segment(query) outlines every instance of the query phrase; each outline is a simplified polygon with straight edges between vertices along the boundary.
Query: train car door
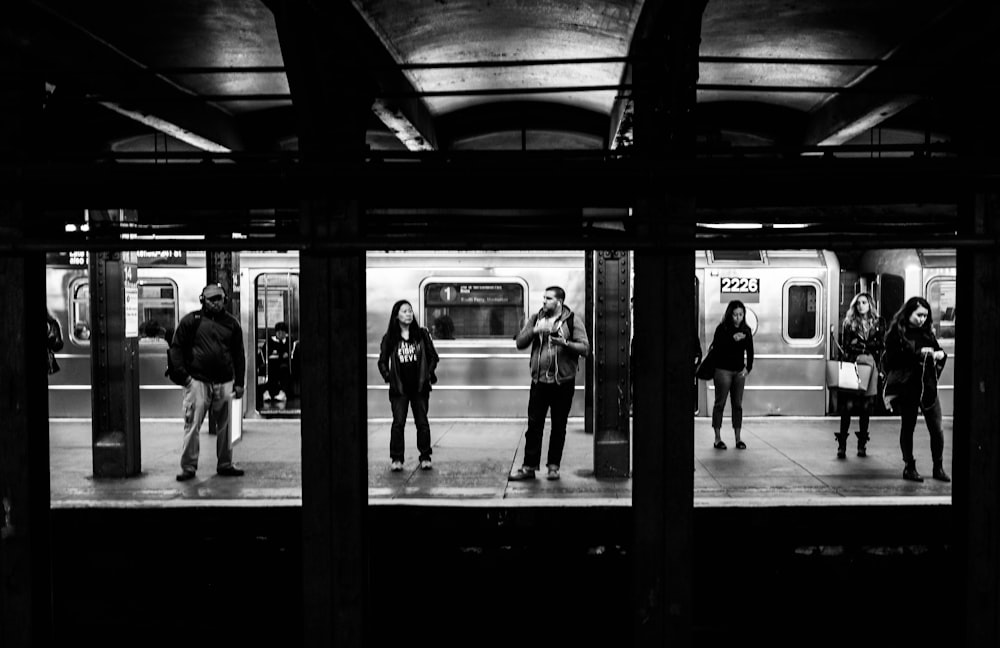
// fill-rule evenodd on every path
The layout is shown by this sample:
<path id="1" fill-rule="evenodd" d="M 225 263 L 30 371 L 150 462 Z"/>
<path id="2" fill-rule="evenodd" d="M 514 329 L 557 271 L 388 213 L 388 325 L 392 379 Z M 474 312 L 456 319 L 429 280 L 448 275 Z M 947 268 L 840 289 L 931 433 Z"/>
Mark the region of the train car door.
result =
<path id="1" fill-rule="evenodd" d="M 300 411 L 299 339 L 299 273 L 284 272 L 264 272 L 256 276 L 254 283 L 255 302 L 253 332 L 255 352 L 249 357 L 253 358 L 254 392 L 253 396 L 256 410 L 262 416 L 298 416 Z M 282 321 L 288 329 L 288 348 L 291 354 L 287 361 L 282 358 L 267 358 L 268 339 L 276 335 L 276 325 Z"/>

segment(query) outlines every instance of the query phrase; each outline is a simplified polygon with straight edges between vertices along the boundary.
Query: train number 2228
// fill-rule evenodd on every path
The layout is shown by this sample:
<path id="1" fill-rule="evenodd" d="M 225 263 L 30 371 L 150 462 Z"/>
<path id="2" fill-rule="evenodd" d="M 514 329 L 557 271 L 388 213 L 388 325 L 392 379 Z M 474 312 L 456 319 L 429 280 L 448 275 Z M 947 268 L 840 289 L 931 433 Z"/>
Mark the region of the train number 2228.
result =
<path id="1" fill-rule="evenodd" d="M 758 278 L 740 277 L 721 277 L 721 293 L 755 294 L 759 293 L 759 282 Z"/>

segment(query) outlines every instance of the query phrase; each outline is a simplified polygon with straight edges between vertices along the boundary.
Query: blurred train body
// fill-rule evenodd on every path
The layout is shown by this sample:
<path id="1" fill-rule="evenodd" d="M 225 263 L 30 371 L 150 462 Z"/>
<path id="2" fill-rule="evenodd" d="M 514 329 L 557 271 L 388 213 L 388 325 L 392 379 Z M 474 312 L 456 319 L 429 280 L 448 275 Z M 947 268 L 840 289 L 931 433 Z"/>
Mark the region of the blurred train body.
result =
<path id="1" fill-rule="evenodd" d="M 729 300 L 743 300 L 755 341 L 756 359 L 743 404 L 746 415 L 826 415 L 836 410 L 836 395 L 825 386 L 825 361 L 836 355 L 832 337 L 838 334 L 849 302 L 857 291 L 869 291 L 887 322 L 908 296 L 922 295 L 931 303 L 936 332 L 951 358 L 939 382 L 943 413 L 952 414 L 955 318 L 955 255 L 953 250 L 878 250 L 855 256 L 850 264 L 843 264 L 833 252 L 818 250 L 770 250 L 766 251 L 697 251 L 695 268 L 698 326 L 701 349 L 706 352 Z M 585 311 L 585 257 L 583 252 L 370 252 L 366 260 L 368 418 L 390 417 L 386 387 L 375 365 L 394 301 L 410 300 L 420 324 L 432 332 L 441 360 L 430 411 L 432 418 L 525 417 L 528 389 L 528 353 L 516 349 L 512 339 L 528 315 L 538 311 L 546 286 L 562 285 L 572 310 Z M 144 418 L 177 418 L 180 414 L 180 389 L 164 377 L 166 347 L 181 316 L 200 307 L 198 296 L 206 280 L 204 253 L 145 254 L 139 258 L 139 327 L 140 413 Z M 244 401 L 244 417 L 298 416 L 300 376 L 296 370 L 288 399 L 280 402 L 266 399 L 267 360 L 257 353 L 279 320 L 287 322 L 297 362 L 303 352 L 299 347 L 299 274 L 297 253 L 245 252 L 240 254 L 240 314 L 247 351 L 247 392 Z M 89 289 L 85 259 L 81 256 L 51 260 L 47 268 L 48 308 L 62 325 L 66 346 L 57 356 L 63 370 L 49 378 L 51 417 L 89 417 L 91 413 Z M 697 382 L 697 415 L 710 415 L 714 392 L 711 382 Z M 571 416 L 583 416 L 584 373 L 582 362 Z"/>

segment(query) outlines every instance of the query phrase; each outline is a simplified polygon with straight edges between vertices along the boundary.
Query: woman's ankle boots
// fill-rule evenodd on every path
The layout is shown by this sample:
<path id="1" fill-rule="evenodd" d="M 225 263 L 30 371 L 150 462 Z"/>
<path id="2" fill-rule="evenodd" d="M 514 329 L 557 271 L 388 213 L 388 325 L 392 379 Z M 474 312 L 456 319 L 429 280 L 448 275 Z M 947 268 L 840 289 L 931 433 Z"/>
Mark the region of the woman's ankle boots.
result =
<path id="1" fill-rule="evenodd" d="M 932 475 L 935 480 L 946 482 L 950 482 L 951 480 L 950 476 L 946 473 L 943 467 L 942 462 L 934 462 Z"/>
<path id="2" fill-rule="evenodd" d="M 867 457 L 866 446 L 868 441 L 870 437 L 868 432 L 856 432 L 857 440 L 857 457 Z"/>
<path id="3" fill-rule="evenodd" d="M 840 432 L 835 434 L 835 439 L 836 437 L 838 443 L 837 456 L 838 459 L 842 459 L 846 458 L 846 443 L 849 436 L 849 432 Z"/>
<path id="4" fill-rule="evenodd" d="M 906 463 L 903 473 L 904 480 L 919 482 L 923 482 L 924 480 L 917 471 L 914 460 Z"/>

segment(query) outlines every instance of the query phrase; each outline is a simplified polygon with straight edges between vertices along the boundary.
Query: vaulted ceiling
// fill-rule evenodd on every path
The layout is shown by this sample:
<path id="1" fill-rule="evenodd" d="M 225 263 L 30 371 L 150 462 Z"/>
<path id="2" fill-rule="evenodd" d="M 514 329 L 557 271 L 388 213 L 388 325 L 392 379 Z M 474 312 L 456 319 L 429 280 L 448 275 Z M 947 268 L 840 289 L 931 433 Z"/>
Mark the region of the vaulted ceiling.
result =
<path id="1" fill-rule="evenodd" d="M 315 0 L 316 33 L 333 40 L 349 34 L 357 49 L 348 60 L 327 61 L 319 68 L 356 67 L 370 75 L 381 95 L 373 104 L 366 140 L 373 150 L 544 149 L 608 149 L 629 142 L 616 108 L 630 99 L 629 73 L 634 39 L 657 5 L 651 0 L 352 0 L 343 20 L 330 20 L 322 2 Z M 998 34 L 998 24 L 979 3 L 956 0 L 707 0 L 701 21 L 696 118 L 699 145 L 714 152 L 758 147 L 805 151 L 810 147 L 849 144 L 918 146 L 951 141 L 960 113 L 949 101 L 961 68 Z M 0 37 L 40 67 L 47 82 L 46 123 L 38 143 L 56 150 L 142 152 L 193 150 L 267 152 L 296 149 L 299 136 L 281 44 L 299 35 L 281 34 L 273 10 L 293 0 L 174 0 L 166 2 L 39 0 L 18 3 Z"/>

